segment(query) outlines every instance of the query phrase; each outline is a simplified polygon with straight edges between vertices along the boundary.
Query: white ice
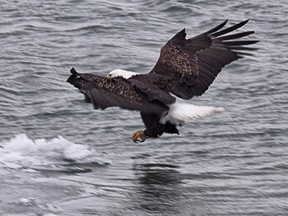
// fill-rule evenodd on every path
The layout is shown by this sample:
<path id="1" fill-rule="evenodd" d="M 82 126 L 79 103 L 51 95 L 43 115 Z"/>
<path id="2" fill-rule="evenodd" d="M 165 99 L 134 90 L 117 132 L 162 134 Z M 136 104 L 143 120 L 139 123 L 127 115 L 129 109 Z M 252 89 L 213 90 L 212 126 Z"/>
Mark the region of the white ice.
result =
<path id="1" fill-rule="evenodd" d="M 15 169 L 20 168 L 24 168 L 28 170 L 36 166 L 52 166 L 60 163 L 66 160 L 72 160 L 76 162 L 83 163 L 95 162 L 104 163 L 109 163 L 105 161 L 98 158 L 95 150 L 84 144 L 76 144 L 68 140 L 61 136 L 49 140 L 41 138 L 39 139 L 31 139 L 25 134 L 19 134 L 9 140 L 0 142 L 0 165 L 3 167 L 11 168 Z"/>

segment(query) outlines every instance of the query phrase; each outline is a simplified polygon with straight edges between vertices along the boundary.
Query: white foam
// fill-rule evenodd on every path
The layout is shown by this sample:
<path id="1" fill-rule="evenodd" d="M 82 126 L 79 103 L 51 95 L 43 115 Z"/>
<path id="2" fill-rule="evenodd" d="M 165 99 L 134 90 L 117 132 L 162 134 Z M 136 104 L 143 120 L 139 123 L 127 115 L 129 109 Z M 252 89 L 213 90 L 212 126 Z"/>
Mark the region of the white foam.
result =
<path id="1" fill-rule="evenodd" d="M 82 145 L 71 142 L 61 136 L 59 136 L 50 140 L 42 139 L 37 139 L 33 140 L 28 138 L 26 134 L 19 134 L 7 141 L 0 142 L 0 159 L 0 163 L 2 166 L 15 169 L 20 168 L 24 168 L 28 170 L 28 171 L 32 169 L 36 166 L 48 166 L 52 167 L 60 163 L 60 164 L 64 162 L 64 160 L 72 160 L 76 162 L 83 163 L 88 163 L 92 162 L 101 163 L 107 163 L 109 162 L 100 159 L 97 155 L 94 149 L 92 149 L 87 145 Z"/>

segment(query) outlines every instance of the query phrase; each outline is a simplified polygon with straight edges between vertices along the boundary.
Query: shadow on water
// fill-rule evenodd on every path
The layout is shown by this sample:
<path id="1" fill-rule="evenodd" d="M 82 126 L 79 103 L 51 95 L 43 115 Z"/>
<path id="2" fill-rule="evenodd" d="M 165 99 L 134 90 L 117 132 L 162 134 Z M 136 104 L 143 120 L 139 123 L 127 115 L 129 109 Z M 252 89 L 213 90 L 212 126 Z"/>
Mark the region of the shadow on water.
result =
<path id="1" fill-rule="evenodd" d="M 134 164 L 133 169 L 136 179 L 136 192 L 133 196 L 133 200 L 136 208 L 143 210 L 149 213 L 161 213 L 165 215 L 174 215 L 178 213 L 179 205 L 184 197 L 183 193 L 182 182 L 179 176 L 180 176 L 176 166 L 168 164 Z"/>
<path id="2" fill-rule="evenodd" d="M 82 173 L 86 173 L 93 172 L 94 169 L 105 168 L 109 165 L 108 163 L 92 162 L 82 162 L 84 163 L 74 161 L 74 160 L 69 159 L 65 159 L 62 161 L 66 163 L 60 164 L 55 164 L 52 166 L 47 166 L 35 167 L 37 166 L 31 167 L 35 170 L 40 172 L 44 175 L 49 177 L 61 175 L 63 174 L 68 175 L 73 175 Z"/>

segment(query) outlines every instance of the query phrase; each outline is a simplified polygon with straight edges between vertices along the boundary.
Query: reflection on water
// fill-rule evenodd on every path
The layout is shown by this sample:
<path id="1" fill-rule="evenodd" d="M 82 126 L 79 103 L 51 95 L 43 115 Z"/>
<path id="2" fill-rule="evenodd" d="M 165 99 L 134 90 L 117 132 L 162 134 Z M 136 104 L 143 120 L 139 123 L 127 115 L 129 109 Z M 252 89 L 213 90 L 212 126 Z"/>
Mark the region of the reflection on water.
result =
<path id="1" fill-rule="evenodd" d="M 179 204 L 183 198 L 182 180 L 178 177 L 180 176 L 176 166 L 167 165 L 163 164 L 146 164 L 140 165 L 135 163 L 133 168 L 137 180 L 136 187 L 136 197 L 132 197 L 136 200 L 137 206 L 136 207 L 151 213 L 151 212 L 155 213 L 160 212 L 166 215 L 176 215 L 179 211 Z"/>

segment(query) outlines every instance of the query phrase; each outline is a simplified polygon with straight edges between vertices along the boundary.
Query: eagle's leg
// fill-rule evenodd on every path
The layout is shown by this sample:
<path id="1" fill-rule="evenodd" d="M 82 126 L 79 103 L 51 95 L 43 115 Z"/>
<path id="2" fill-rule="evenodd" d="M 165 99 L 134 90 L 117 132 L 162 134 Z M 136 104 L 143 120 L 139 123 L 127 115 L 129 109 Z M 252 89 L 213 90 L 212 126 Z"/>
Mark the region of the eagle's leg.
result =
<path id="1" fill-rule="evenodd" d="M 140 130 L 138 131 L 137 131 L 133 134 L 132 138 L 133 142 L 136 142 L 134 143 L 139 142 L 144 142 L 147 138 L 147 137 L 144 132 L 144 130 Z"/>

